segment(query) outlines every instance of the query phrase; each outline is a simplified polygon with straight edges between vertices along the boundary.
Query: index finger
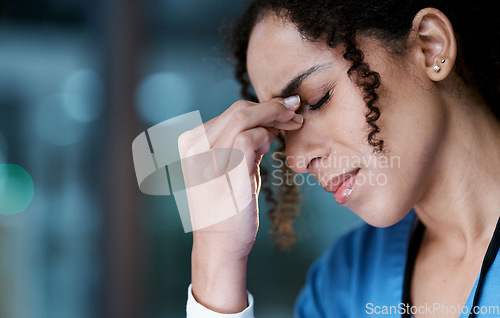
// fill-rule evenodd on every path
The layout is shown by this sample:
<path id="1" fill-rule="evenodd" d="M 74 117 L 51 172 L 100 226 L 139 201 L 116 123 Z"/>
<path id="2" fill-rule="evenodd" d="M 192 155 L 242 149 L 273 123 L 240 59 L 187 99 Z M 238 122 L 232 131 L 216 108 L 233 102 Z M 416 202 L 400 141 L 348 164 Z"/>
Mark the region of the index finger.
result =
<path id="1" fill-rule="evenodd" d="M 230 126 L 235 134 L 236 134 L 245 130 L 260 126 L 266 127 L 273 126 L 273 122 L 278 122 L 285 123 L 291 120 L 295 116 L 295 112 L 300 106 L 300 97 L 297 95 L 285 98 L 277 98 L 255 105 L 251 107 L 245 108 L 233 113 L 231 120 L 234 124 Z"/>

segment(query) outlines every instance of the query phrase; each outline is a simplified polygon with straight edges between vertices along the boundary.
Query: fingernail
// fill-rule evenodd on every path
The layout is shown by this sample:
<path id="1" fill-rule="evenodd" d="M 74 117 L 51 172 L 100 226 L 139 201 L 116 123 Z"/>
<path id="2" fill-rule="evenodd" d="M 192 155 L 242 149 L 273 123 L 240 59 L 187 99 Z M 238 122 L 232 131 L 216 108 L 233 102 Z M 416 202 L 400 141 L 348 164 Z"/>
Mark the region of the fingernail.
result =
<path id="1" fill-rule="evenodd" d="M 297 123 L 302 124 L 304 120 L 303 116 L 300 114 L 296 114 L 292 117 L 292 121 L 296 122 Z"/>
<path id="2" fill-rule="evenodd" d="M 300 98 L 298 95 L 294 95 L 284 99 L 284 104 L 287 109 L 294 111 L 298 109 L 300 105 Z"/>

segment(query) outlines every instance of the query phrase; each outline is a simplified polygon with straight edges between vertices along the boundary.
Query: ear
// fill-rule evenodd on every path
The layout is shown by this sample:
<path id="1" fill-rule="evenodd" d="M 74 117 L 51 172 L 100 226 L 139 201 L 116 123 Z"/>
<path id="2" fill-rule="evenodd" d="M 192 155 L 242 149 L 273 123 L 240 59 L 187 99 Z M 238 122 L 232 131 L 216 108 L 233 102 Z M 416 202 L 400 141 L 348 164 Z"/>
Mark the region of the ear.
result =
<path id="1" fill-rule="evenodd" d="M 417 65 L 421 67 L 432 81 L 440 81 L 446 78 L 453 68 L 456 59 L 457 51 L 457 45 L 453 29 L 451 24 L 447 17 L 440 11 L 434 8 L 426 8 L 419 11 L 414 18 L 412 30 L 414 41 L 414 49 Z"/>

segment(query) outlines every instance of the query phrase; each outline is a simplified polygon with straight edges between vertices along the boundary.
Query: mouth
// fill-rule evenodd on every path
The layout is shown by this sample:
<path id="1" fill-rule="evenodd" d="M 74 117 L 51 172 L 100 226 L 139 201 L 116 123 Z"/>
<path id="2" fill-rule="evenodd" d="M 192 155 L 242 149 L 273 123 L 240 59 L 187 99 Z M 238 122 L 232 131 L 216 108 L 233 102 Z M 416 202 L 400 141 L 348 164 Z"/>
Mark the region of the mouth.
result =
<path id="1" fill-rule="evenodd" d="M 334 193 L 334 197 L 337 203 L 341 205 L 345 204 L 348 200 L 352 192 L 355 182 L 356 176 L 361 168 L 355 168 L 345 173 L 332 177 L 327 183 L 321 186 L 328 192 Z"/>

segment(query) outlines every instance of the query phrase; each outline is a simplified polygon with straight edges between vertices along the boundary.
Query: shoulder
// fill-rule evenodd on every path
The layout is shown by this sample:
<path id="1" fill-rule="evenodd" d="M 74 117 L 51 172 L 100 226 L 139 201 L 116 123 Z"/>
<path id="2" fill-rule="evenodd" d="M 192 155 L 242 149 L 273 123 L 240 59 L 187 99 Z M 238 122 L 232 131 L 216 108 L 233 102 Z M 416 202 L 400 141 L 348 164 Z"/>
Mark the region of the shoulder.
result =
<path id="1" fill-rule="evenodd" d="M 329 313 L 336 313 L 338 317 L 352 317 L 355 313 L 359 317 L 363 316 L 362 308 L 369 302 L 398 300 L 401 294 L 408 240 L 415 219 L 415 215 L 412 210 L 405 218 L 393 226 L 384 228 L 377 228 L 364 223 L 343 234 L 309 269 L 306 284 L 297 298 L 296 307 L 296 317 L 330 317 Z M 309 314 L 314 310 L 318 314 Z M 382 294 L 385 299 L 379 299 Z M 359 312 L 352 309 L 358 308 Z"/>
<path id="2" fill-rule="evenodd" d="M 323 256 L 327 264 L 332 263 L 334 259 L 341 257 L 349 261 L 350 268 L 357 267 L 360 265 L 366 265 L 365 260 L 372 264 L 377 260 L 386 259 L 388 256 L 395 255 L 405 254 L 410 233 L 413 225 L 416 219 L 414 212 L 410 211 L 407 216 L 395 225 L 384 228 L 378 228 L 364 223 L 343 234 L 339 238 Z"/>

